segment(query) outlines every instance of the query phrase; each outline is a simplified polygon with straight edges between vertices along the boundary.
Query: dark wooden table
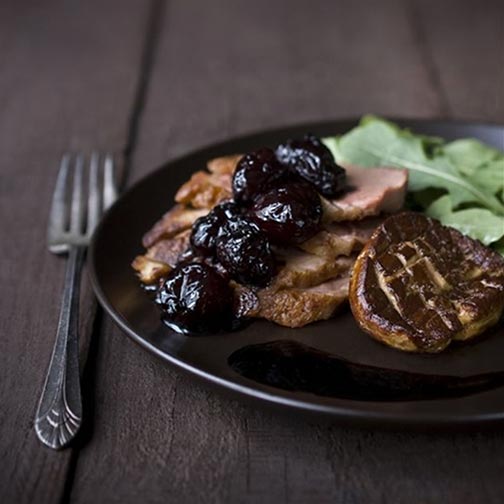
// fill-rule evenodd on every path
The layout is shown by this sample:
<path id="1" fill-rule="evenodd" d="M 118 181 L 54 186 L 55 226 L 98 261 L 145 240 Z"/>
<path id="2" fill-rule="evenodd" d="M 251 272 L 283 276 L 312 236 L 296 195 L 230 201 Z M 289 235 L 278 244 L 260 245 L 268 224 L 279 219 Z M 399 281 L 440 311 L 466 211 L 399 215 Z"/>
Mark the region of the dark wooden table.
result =
<path id="1" fill-rule="evenodd" d="M 504 3 L 500 1 L 367 1 L 179 0 L 87 0 L 83 2 L 53 1 L 1 2 L 0 7 L 0 206 L 1 240 L 0 279 L 0 503 L 73 502 L 77 503 L 200 502 L 257 503 L 282 502 L 500 503 L 504 501 L 504 432 L 422 434 L 355 430 L 253 408 L 206 389 L 157 360 L 132 343 L 97 309 L 88 284 L 83 289 L 81 336 L 86 425 L 75 448 L 56 453 L 40 446 L 31 427 L 55 335 L 65 262 L 46 252 L 45 231 L 49 203 L 60 156 L 65 150 L 112 150 L 123 154 L 128 186 L 163 162 L 192 149 L 245 132 L 304 121 L 358 116 L 367 112 L 406 117 L 445 117 L 504 122 Z"/>

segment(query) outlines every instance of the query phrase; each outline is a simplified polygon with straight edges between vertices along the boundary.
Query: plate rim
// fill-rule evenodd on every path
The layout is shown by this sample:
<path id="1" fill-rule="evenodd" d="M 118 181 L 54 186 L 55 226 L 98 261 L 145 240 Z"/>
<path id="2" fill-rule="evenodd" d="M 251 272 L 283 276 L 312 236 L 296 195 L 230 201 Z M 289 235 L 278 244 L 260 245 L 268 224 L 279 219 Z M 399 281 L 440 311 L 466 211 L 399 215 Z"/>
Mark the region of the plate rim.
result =
<path id="1" fill-rule="evenodd" d="M 273 135 L 289 129 L 304 128 L 308 131 L 312 128 L 324 128 L 335 124 L 348 125 L 357 123 L 361 117 L 348 117 L 339 119 L 292 123 L 287 125 L 253 131 L 201 146 L 170 159 L 144 175 L 125 190 L 103 216 L 93 234 L 87 253 L 87 263 L 90 281 L 96 296 L 101 306 L 119 328 L 136 343 L 163 361 L 206 384 L 214 386 L 221 392 L 231 392 L 235 397 L 251 399 L 269 406 L 276 406 L 301 412 L 320 415 L 344 422 L 360 425 L 403 427 L 454 427 L 471 426 L 484 424 L 490 426 L 504 421 L 504 404 L 500 412 L 466 414 L 446 413 L 436 415 L 431 412 L 415 414 L 391 411 L 380 411 L 369 409 L 355 409 L 350 406 L 321 404 L 283 396 L 214 375 L 201 368 L 180 360 L 150 343 L 133 329 L 128 322 L 114 307 L 102 288 L 96 269 L 96 253 L 97 244 L 110 214 L 134 191 L 140 186 L 146 184 L 169 166 L 211 150 L 223 148 L 230 143 L 244 141 L 260 135 Z M 416 124 L 444 126 L 467 126 L 493 128 L 504 131 L 504 124 L 495 122 L 433 118 L 387 117 L 386 119 L 395 122 L 410 124 L 413 129 Z M 347 399 L 339 399 L 343 404 L 355 402 Z"/>

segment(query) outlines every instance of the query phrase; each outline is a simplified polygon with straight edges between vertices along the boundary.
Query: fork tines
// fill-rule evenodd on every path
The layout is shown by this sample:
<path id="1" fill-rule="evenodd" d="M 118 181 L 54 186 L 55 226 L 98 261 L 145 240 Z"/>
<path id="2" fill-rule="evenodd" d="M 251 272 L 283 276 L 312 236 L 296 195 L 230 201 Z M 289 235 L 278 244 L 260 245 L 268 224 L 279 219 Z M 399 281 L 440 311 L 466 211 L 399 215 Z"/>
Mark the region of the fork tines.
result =
<path id="1" fill-rule="evenodd" d="M 93 151 L 86 164 L 86 157 L 82 153 L 74 154 L 65 154 L 62 159 L 53 198 L 48 227 L 48 242 L 50 250 L 57 253 L 66 252 L 71 245 L 84 246 L 88 244 L 91 236 L 102 214 L 117 199 L 117 189 L 114 170 L 114 159 L 112 154 L 101 155 Z M 88 168 L 84 169 L 87 163 Z"/>

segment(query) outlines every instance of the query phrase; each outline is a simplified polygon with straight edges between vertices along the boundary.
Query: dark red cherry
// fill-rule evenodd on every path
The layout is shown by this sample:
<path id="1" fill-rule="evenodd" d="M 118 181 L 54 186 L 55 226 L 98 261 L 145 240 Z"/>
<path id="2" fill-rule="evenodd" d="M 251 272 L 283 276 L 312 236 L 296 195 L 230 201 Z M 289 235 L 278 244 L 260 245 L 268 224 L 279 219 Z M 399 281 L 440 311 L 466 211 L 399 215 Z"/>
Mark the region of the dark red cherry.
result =
<path id="1" fill-rule="evenodd" d="M 217 214 L 211 212 L 207 215 L 199 218 L 194 222 L 190 238 L 191 248 L 197 253 L 207 256 L 213 256 L 215 249 L 215 245 L 219 230 L 222 224 L 221 220 Z"/>
<path id="2" fill-rule="evenodd" d="M 181 264 L 172 270 L 158 291 L 155 302 L 162 308 L 164 321 L 173 328 L 181 332 L 202 332 L 206 331 L 213 332 L 225 326 L 225 321 L 230 320 L 233 297 L 232 290 L 227 281 L 212 267 L 204 263 L 191 263 L 187 264 Z"/>
<path id="3" fill-rule="evenodd" d="M 283 176 L 287 169 L 279 163 L 273 150 L 268 148 L 263 148 L 248 154 L 241 158 L 235 170 L 233 177 L 232 184 L 234 200 L 241 205 L 247 205 L 251 204 L 256 196 L 263 193 L 268 186 Z"/>
<path id="4" fill-rule="evenodd" d="M 313 135 L 308 134 L 301 140 L 289 140 L 285 143 L 278 146 L 276 150 L 276 156 L 281 163 L 293 170 L 306 180 L 314 185 L 323 196 L 331 198 L 336 196 L 345 187 L 346 181 L 346 173 L 343 168 L 337 165 L 331 152 L 322 142 L 321 140 Z"/>
<path id="5" fill-rule="evenodd" d="M 297 182 L 292 182 L 284 186 L 280 186 L 259 197 L 250 210 L 250 217 L 266 235 L 271 242 L 282 245 L 291 245 L 298 244 L 310 238 L 319 231 L 322 212 L 322 208 L 319 195 L 313 186 L 307 182 L 301 180 Z"/>
<path id="6" fill-rule="evenodd" d="M 215 254 L 215 245 L 218 234 L 229 218 L 239 214 L 239 210 L 236 204 L 232 202 L 226 202 L 217 206 L 213 209 L 205 216 L 199 218 L 193 223 L 190 241 L 193 251 L 204 256 L 211 257 Z"/>
<path id="7" fill-rule="evenodd" d="M 243 217 L 229 219 L 223 231 L 217 239 L 216 248 L 216 258 L 233 279 L 241 283 L 263 286 L 269 282 L 275 273 L 275 260 L 267 238 L 257 225 Z"/>

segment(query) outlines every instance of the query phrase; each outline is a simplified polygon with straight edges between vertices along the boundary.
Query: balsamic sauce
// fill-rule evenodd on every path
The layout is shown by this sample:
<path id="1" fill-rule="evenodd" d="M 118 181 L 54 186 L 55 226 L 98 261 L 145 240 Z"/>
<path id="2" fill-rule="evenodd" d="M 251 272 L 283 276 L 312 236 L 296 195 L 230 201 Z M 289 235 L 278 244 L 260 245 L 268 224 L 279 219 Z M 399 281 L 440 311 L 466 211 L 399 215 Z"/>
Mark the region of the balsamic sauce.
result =
<path id="1" fill-rule="evenodd" d="M 504 385 L 504 372 L 497 372 L 468 376 L 434 375 L 381 368 L 374 366 L 354 363 L 306 345 L 290 340 L 278 340 L 272 342 L 246 346 L 234 352 L 228 359 L 228 363 L 235 372 L 258 383 L 289 391 L 306 392 L 321 396 L 362 401 L 401 401 L 424 400 L 461 397 L 485 391 Z"/>

